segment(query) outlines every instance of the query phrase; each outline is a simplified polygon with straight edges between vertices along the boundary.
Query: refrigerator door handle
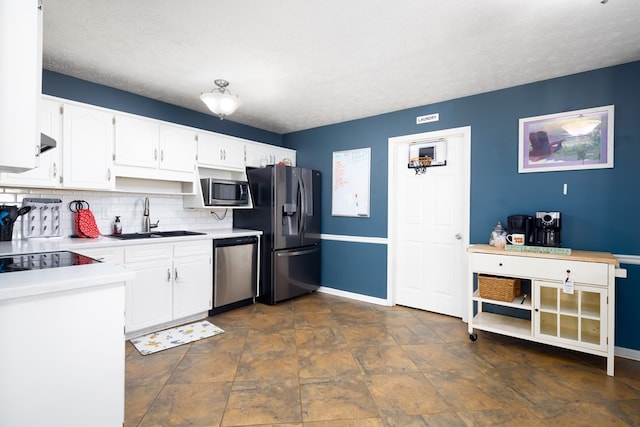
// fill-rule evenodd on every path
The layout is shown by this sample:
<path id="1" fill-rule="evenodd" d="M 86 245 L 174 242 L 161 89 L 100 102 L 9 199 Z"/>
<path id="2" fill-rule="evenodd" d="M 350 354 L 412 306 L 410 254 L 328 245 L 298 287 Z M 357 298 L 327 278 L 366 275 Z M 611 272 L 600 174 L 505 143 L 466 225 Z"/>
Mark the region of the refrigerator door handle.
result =
<path id="1" fill-rule="evenodd" d="M 298 178 L 298 189 L 300 196 L 299 219 L 299 233 L 301 237 L 304 236 L 305 230 L 305 224 L 307 215 L 306 210 L 307 203 L 306 202 L 306 189 L 302 177 L 301 173 Z"/>
<path id="2" fill-rule="evenodd" d="M 276 253 L 277 258 L 278 257 L 283 257 L 296 256 L 305 255 L 318 251 L 318 247 L 313 247 L 315 248 L 302 250 L 292 251 L 280 252 Z"/>

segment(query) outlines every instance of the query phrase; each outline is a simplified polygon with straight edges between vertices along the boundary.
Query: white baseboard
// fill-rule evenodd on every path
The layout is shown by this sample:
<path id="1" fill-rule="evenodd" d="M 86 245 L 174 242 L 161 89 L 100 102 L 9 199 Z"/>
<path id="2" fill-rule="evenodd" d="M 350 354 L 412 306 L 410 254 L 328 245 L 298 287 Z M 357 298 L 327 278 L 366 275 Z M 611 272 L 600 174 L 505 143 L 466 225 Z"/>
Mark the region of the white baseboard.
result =
<path id="1" fill-rule="evenodd" d="M 619 347 L 615 347 L 614 352 L 615 356 L 619 356 L 620 357 L 638 361 L 640 361 L 640 351 L 626 348 Z"/>
<path id="2" fill-rule="evenodd" d="M 332 288 L 322 286 L 316 291 L 321 293 L 325 293 L 350 299 L 370 303 L 380 305 L 389 306 L 391 305 L 388 300 L 345 291 L 340 290 Z"/>

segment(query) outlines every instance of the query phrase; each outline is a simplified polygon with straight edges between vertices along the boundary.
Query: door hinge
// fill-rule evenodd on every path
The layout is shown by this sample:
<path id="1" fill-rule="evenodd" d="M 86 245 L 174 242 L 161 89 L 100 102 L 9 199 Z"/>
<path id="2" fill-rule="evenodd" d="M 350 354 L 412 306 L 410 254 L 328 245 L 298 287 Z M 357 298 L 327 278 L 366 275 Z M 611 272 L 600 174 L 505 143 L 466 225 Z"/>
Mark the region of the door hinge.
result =
<path id="1" fill-rule="evenodd" d="M 62 105 L 60 105 L 60 114 L 64 114 L 64 106 Z"/>
<path id="2" fill-rule="evenodd" d="M 112 119 L 112 124 L 115 125 L 116 124 L 116 120 L 115 115 Z"/>
<path id="3" fill-rule="evenodd" d="M 114 152 L 112 155 L 112 160 L 115 161 L 116 159 L 116 155 Z"/>
<path id="4" fill-rule="evenodd" d="M 60 175 L 59 180 L 60 184 L 63 184 L 64 180 L 63 181 L 63 177 L 64 176 Z"/>

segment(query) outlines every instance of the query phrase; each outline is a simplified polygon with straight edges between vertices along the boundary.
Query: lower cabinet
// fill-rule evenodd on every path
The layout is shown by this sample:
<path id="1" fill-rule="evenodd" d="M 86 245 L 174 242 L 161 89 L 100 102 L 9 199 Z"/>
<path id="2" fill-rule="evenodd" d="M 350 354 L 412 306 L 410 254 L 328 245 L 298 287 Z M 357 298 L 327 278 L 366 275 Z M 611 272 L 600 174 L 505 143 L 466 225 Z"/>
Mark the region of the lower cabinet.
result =
<path id="1" fill-rule="evenodd" d="M 159 243 L 71 250 L 101 261 L 122 265 L 127 269 L 135 271 L 136 278 L 126 282 L 125 311 L 125 327 L 127 339 L 155 330 L 160 326 L 176 325 L 193 319 L 203 318 L 212 307 L 213 275 L 212 257 L 213 251 L 212 240 L 206 239 L 171 243 Z"/>
<path id="2" fill-rule="evenodd" d="M 147 329 L 165 325 L 205 313 L 211 308 L 212 298 L 212 240 L 198 240 L 185 242 L 149 244 L 125 247 L 125 268 L 136 271 L 136 278 L 127 283 L 126 300 L 126 331 L 127 337 L 135 336 L 137 332 L 143 333 Z"/>
<path id="3" fill-rule="evenodd" d="M 607 339 L 607 289 L 576 284 L 573 293 L 567 293 L 563 291 L 563 285 L 542 281 L 536 281 L 534 299 L 537 303 L 534 314 L 535 334 L 541 341 L 560 344 L 566 343 L 600 351 L 606 351 Z"/>
<path id="4" fill-rule="evenodd" d="M 470 293 L 468 330 L 472 341 L 477 339 L 474 329 L 492 332 L 607 357 L 607 374 L 614 375 L 615 278 L 618 261 L 613 255 L 601 252 L 573 251 L 571 255 L 529 254 L 522 252 L 509 252 L 486 245 L 474 245 L 469 248 L 469 285 Z M 502 301 L 481 296 L 477 281 L 480 275 L 494 276 L 520 279 L 523 288 L 521 294 L 508 301 Z"/>

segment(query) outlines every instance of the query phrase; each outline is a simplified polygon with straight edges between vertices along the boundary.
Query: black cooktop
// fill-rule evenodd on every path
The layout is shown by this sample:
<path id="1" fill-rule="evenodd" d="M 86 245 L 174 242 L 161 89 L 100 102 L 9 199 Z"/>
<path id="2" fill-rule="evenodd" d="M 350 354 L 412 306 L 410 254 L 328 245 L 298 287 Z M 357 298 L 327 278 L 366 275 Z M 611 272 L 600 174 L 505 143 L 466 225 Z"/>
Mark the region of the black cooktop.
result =
<path id="1" fill-rule="evenodd" d="M 52 252 L 12 255 L 0 255 L 0 273 L 4 273 L 20 271 L 35 270 L 79 265 L 96 263 L 100 262 L 89 257 L 68 251 L 58 251 Z"/>

